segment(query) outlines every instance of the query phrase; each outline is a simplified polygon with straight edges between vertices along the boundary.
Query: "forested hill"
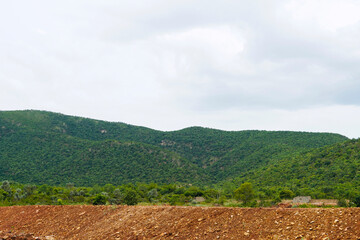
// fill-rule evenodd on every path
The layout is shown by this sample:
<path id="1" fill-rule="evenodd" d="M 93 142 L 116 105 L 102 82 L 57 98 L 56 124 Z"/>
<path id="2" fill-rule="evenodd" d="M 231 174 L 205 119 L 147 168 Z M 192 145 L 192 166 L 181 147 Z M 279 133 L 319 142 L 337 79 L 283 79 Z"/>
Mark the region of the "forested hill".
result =
<path id="1" fill-rule="evenodd" d="M 305 195 L 311 195 L 320 198 L 324 198 L 336 195 L 344 197 L 349 199 L 360 193 L 360 139 L 356 140 L 350 140 L 340 143 L 311 150 L 285 157 L 262 168 L 259 168 L 254 171 L 249 171 L 234 179 L 234 186 L 244 181 L 250 181 L 258 186 L 264 186 L 265 182 L 267 187 L 275 187 L 282 186 Z"/>
<path id="2" fill-rule="evenodd" d="M 64 115 L 50 112 L 30 110 L 26 111 L 0 111 L 0 178 L 24 182 L 38 183 L 61 184 L 71 181 L 76 183 L 89 185 L 108 182 L 115 184 L 138 181 L 147 182 L 151 181 L 165 183 L 169 182 L 206 183 L 215 183 L 222 180 L 235 178 L 270 165 L 288 156 L 328 145 L 344 142 L 347 138 L 338 134 L 326 133 L 316 133 L 281 131 L 226 131 L 197 127 L 192 127 L 177 131 L 165 132 L 123 123 L 116 123 Z"/>

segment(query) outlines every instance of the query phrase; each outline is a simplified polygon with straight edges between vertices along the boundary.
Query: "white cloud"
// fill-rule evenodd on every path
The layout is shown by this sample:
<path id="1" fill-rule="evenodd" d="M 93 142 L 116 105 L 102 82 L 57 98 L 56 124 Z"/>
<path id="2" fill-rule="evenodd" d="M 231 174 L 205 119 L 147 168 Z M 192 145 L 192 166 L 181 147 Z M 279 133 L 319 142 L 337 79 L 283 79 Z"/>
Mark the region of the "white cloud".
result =
<path id="1" fill-rule="evenodd" d="M 294 0 L 285 5 L 285 9 L 291 12 L 291 15 L 289 14 L 296 23 L 298 28 L 302 23 L 305 27 L 314 26 L 320 29 L 332 32 L 336 32 L 342 28 L 350 26 L 356 24 L 360 21 L 360 6 L 358 1 L 350 0 L 339 1 L 337 0 L 320 0 L 316 1 L 306 0 Z"/>
<path id="2" fill-rule="evenodd" d="M 360 136 L 360 129 L 353 119 L 358 118 L 360 82 L 360 16 L 360 5 L 359 1 L 343 0 L 311 1 L 307 0 L 247 1 L 228 0 L 220 2 L 199 0 L 195 1 L 117 1 L 83 0 L 75 1 L 16 0 L 3 3 L 0 12 L 0 109 L 43 109 L 116 121 L 121 121 L 167 130 L 194 125 L 200 125 L 226 129 L 283 129 L 339 132 L 353 136 Z"/>

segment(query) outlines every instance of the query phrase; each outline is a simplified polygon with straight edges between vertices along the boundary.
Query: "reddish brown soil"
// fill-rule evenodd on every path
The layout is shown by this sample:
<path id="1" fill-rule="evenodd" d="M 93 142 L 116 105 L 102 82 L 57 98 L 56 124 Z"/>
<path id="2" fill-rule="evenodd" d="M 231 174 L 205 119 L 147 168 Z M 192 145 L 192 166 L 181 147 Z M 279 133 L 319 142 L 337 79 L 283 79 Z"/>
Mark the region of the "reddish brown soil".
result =
<path id="1" fill-rule="evenodd" d="M 190 207 L 151 206 L 17 206 L 12 207 L 0 207 L 0 239 L 36 239 L 36 235 L 43 239 L 171 239 L 313 239 L 360 239 L 360 209 L 356 208 L 310 209 L 278 208 L 250 208 Z"/>

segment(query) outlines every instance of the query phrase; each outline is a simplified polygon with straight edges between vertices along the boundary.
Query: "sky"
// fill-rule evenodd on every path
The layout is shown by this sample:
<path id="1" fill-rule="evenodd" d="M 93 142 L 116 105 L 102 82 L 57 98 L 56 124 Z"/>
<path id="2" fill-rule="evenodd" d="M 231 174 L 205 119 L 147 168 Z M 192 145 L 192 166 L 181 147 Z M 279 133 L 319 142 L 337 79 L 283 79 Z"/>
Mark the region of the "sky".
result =
<path id="1" fill-rule="evenodd" d="M 38 109 L 110 121 L 121 122 L 169 131 L 192 126 L 200 126 L 228 130 L 285 130 L 339 133 L 351 138 L 360 138 L 360 0 L 225 0 L 221 1 L 197 0 L 119 0 L 31 0 L 0 0 L 0 110 Z"/>

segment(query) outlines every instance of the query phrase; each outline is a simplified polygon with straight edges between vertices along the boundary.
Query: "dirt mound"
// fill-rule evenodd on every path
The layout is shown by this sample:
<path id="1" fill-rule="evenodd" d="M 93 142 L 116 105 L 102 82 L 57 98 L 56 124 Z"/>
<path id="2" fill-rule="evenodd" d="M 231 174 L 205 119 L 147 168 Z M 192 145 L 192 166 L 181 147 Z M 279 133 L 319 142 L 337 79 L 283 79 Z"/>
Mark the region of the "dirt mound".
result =
<path id="1" fill-rule="evenodd" d="M 18 234 L 14 233 L 11 231 L 4 232 L 0 231 L 0 239 L 3 240 L 52 240 L 56 239 L 52 236 L 40 237 L 38 237 L 33 234 L 26 233 L 28 234 L 22 233 Z"/>
<path id="2" fill-rule="evenodd" d="M 309 209 L 279 208 L 275 209 L 263 208 L 179 207 L 163 206 L 40 206 L 13 206 L 13 207 L 0 207 L 0 239 L 5 236 L 9 239 L 356 239 L 360 238 L 360 208 Z"/>

